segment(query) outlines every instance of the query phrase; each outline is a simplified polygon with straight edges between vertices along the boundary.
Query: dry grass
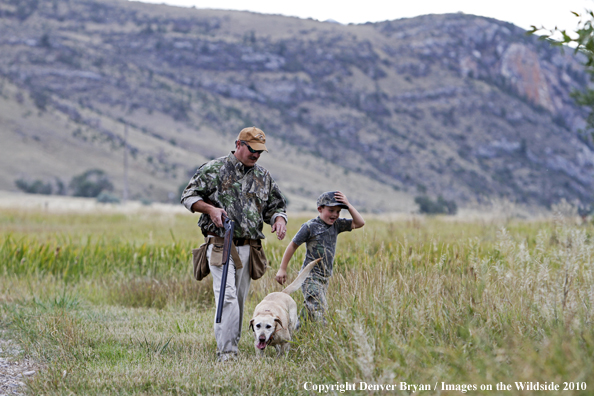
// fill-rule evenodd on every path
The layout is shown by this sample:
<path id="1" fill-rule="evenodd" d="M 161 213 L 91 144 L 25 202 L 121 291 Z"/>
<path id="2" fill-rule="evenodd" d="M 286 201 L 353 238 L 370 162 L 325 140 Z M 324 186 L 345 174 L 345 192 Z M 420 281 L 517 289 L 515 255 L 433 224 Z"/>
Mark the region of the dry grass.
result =
<path id="1" fill-rule="evenodd" d="M 305 382 L 320 384 L 352 383 L 395 384 L 471 384 L 494 387 L 490 394 L 532 394 L 515 390 L 499 392 L 494 388 L 498 382 L 578 382 L 593 386 L 594 334 L 592 330 L 594 291 L 592 226 L 579 226 L 561 215 L 551 220 L 457 221 L 418 217 L 386 221 L 369 221 L 363 230 L 340 235 L 334 277 L 330 284 L 328 326 L 307 325 L 298 332 L 288 358 L 277 360 L 272 351 L 262 360 L 255 360 L 251 335 L 246 331 L 240 342 L 239 361 L 218 365 L 214 360 L 215 344 L 212 332 L 213 310 L 210 280 L 197 283 L 190 278 L 188 250 L 195 244 L 194 218 L 143 219 L 140 215 L 96 217 L 92 215 L 45 215 L 42 223 L 36 215 L 0 212 L 0 260 L 0 293 L 2 324 L 21 344 L 27 354 L 41 361 L 47 368 L 28 383 L 30 394 L 293 394 L 303 392 Z M 269 292 L 279 290 L 272 271 L 253 284 L 247 306 L 248 313 Z M 264 247 L 275 268 L 286 244 L 269 238 Z M 294 277 L 305 252 L 300 248 L 289 270 Z M 301 220 L 291 221 L 288 235 L 294 235 Z M 73 266 L 72 258 L 85 254 L 85 260 Z M 438 389 L 425 394 L 458 394 Z M 588 389 L 563 394 L 588 394 Z M 149 243 L 140 236 L 153 235 Z M 293 297 L 300 303 L 299 291 Z"/>

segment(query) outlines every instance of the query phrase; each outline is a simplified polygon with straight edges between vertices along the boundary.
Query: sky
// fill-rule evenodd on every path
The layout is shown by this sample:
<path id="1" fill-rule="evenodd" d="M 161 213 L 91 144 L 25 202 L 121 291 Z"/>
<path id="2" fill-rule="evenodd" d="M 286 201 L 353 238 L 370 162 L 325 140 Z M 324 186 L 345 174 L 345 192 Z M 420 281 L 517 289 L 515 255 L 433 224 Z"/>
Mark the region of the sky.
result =
<path id="1" fill-rule="evenodd" d="M 374 22 L 404 18 L 427 14 L 455 13 L 459 12 L 490 17 L 509 22 L 528 30 L 531 25 L 540 26 L 550 29 L 557 27 L 571 31 L 576 28 L 580 19 L 573 15 L 571 11 L 582 13 L 586 10 L 594 9 L 594 0 L 416 0 L 366 0 L 362 1 L 310 0 L 285 1 L 280 0 L 141 0 L 146 3 L 160 3 L 188 7 L 219 9 L 244 10 L 269 14 L 278 14 L 303 18 L 311 18 L 322 21 L 330 19 L 344 24 Z"/>

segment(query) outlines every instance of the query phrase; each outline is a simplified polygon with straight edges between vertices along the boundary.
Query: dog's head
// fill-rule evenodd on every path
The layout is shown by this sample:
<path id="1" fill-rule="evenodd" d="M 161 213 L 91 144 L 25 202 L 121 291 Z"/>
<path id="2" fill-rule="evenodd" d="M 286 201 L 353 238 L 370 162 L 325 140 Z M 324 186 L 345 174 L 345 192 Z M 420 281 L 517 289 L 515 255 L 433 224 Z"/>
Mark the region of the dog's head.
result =
<path id="1" fill-rule="evenodd" d="M 274 335 L 279 327 L 283 328 L 282 324 L 279 318 L 271 315 L 258 315 L 250 320 L 250 328 L 253 330 L 255 338 L 255 345 L 259 350 L 264 350 L 269 343 L 273 340 Z"/>

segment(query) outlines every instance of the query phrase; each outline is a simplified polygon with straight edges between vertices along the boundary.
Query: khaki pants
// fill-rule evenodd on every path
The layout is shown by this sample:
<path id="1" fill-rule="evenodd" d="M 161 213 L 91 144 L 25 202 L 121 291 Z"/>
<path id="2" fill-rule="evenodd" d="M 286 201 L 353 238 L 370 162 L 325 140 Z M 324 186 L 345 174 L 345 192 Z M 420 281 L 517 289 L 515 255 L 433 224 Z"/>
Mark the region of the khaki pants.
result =
<path id="1" fill-rule="evenodd" d="M 226 353 L 238 354 L 238 345 L 241 334 L 242 323 L 244 311 L 244 303 L 247 298 L 251 279 L 249 268 L 249 262 L 250 246 L 246 245 L 237 247 L 237 251 L 244 267 L 237 270 L 232 258 L 230 258 L 222 317 L 221 318 L 221 323 L 214 323 L 214 331 L 217 344 L 217 356 Z M 217 266 L 209 265 L 210 270 L 213 278 L 213 287 L 215 298 L 215 309 L 218 304 L 223 270 L 224 266 Z M 207 257 L 210 264 L 210 259 L 213 246 L 212 244 L 208 246 Z"/>

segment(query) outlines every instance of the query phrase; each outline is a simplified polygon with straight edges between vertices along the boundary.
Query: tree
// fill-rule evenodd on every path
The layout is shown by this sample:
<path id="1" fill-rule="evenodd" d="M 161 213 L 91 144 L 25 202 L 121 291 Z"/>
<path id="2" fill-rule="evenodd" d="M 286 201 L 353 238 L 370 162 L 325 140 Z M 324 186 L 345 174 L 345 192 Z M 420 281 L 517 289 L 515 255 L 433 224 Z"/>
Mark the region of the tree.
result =
<path id="1" fill-rule="evenodd" d="M 113 191 L 113 185 L 103 170 L 97 169 L 91 169 L 77 176 L 73 177 L 68 187 L 71 189 L 74 196 L 85 197 L 97 197 L 103 191 Z"/>
<path id="2" fill-rule="evenodd" d="M 16 186 L 21 190 L 27 193 L 34 194 L 41 194 L 48 195 L 52 194 L 53 189 L 51 183 L 45 183 L 41 180 L 37 180 L 29 182 L 21 178 L 15 181 Z"/>
<path id="3" fill-rule="evenodd" d="M 546 33 L 540 35 L 540 38 L 548 41 L 553 45 L 573 48 L 574 53 L 580 53 L 584 55 L 586 60 L 585 65 L 586 71 L 589 75 L 591 81 L 594 82 L 594 11 L 587 10 L 582 15 L 576 12 L 572 12 L 579 20 L 575 32 L 570 32 L 558 28 L 548 29 L 541 27 L 532 26 L 528 34 Z M 587 106 L 590 110 L 587 120 L 586 131 L 583 131 L 586 138 L 594 140 L 594 89 L 586 87 L 583 91 L 575 91 L 572 94 L 577 104 Z"/>
<path id="4" fill-rule="evenodd" d="M 444 214 L 455 215 L 457 212 L 457 204 L 453 201 L 449 201 L 440 196 L 434 201 L 426 195 L 423 195 L 415 197 L 415 201 L 419 206 L 419 212 L 426 214 Z"/>

